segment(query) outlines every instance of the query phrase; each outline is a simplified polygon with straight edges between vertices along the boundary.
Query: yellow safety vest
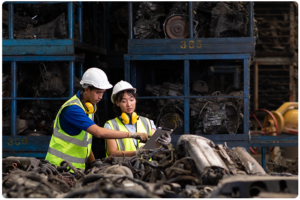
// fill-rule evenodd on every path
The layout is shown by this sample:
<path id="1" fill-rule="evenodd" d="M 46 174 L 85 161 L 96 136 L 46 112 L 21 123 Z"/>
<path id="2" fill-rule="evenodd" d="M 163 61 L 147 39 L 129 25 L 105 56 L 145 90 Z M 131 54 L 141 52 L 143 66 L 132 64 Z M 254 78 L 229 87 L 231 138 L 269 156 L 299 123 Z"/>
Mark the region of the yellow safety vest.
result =
<path id="1" fill-rule="evenodd" d="M 73 105 L 77 105 L 84 110 L 84 108 L 79 98 L 75 95 L 62 105 L 57 115 L 54 123 L 53 132 L 45 160 L 48 160 L 53 165 L 60 166 L 61 161 L 66 160 L 72 163 L 75 168 L 85 169 L 85 163 L 90 154 L 91 150 L 92 140 L 92 135 L 87 132 L 83 130 L 77 136 L 72 136 L 63 131 L 60 125 L 59 119 L 61 112 L 65 107 Z M 94 121 L 94 114 L 89 114 L 89 118 Z"/>
<path id="2" fill-rule="evenodd" d="M 137 150 L 133 140 L 132 138 L 125 138 L 123 139 L 116 139 L 117 144 L 119 152 L 120 151 L 135 151 Z M 149 134 L 147 135 L 151 135 L 151 129 L 150 120 L 147 118 L 140 116 L 136 123 L 137 129 L 136 127 L 137 132 L 143 132 Z M 128 132 L 128 131 L 124 124 L 120 121 L 118 117 L 117 118 L 107 121 L 107 122 L 110 126 L 112 130 L 116 130 L 121 131 Z M 105 141 L 106 153 L 106 157 L 108 157 L 109 156 L 107 147 L 106 140 Z M 137 140 L 138 146 L 139 148 L 142 144 L 138 141 L 140 140 Z"/>

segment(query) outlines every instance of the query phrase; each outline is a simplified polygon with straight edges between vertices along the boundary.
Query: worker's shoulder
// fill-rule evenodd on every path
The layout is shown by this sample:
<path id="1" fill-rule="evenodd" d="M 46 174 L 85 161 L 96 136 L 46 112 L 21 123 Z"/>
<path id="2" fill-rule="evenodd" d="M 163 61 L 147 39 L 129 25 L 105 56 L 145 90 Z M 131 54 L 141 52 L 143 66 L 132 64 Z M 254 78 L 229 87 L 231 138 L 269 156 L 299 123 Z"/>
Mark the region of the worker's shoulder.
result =
<path id="1" fill-rule="evenodd" d="M 76 105 L 68 105 L 70 106 L 66 106 L 64 109 L 63 107 L 62 114 L 69 115 L 67 114 L 72 114 L 72 115 L 76 114 L 81 115 L 86 113 L 84 111 L 80 106 Z"/>

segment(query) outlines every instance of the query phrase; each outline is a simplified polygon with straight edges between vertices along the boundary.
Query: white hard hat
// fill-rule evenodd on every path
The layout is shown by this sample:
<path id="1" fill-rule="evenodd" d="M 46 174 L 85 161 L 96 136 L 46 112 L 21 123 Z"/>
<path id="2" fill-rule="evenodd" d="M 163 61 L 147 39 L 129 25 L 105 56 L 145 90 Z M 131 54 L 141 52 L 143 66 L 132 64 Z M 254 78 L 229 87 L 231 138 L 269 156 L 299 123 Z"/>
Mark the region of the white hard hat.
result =
<path id="1" fill-rule="evenodd" d="M 118 93 L 121 91 L 127 90 L 129 89 L 134 90 L 134 93 L 136 93 L 136 88 L 132 88 L 134 87 L 129 83 L 125 81 L 122 80 L 116 84 L 113 88 L 113 93 L 112 91 L 111 99 L 112 103 L 116 104 L 115 103 L 113 97 Z"/>
<path id="2" fill-rule="evenodd" d="M 99 89 L 109 89 L 113 87 L 109 82 L 107 77 L 104 71 L 98 68 L 90 68 L 83 74 L 82 79 L 80 82 L 80 83 L 84 89 L 85 88 L 89 86 L 93 86 Z"/>

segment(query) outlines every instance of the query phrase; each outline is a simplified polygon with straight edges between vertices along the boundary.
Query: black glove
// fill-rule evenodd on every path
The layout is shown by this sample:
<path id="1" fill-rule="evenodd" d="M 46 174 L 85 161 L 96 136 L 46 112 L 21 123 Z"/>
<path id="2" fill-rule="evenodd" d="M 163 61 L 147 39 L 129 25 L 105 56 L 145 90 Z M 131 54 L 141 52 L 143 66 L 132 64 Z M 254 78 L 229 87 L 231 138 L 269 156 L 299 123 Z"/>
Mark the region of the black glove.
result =
<path id="1" fill-rule="evenodd" d="M 169 134 L 167 133 L 165 133 L 165 134 L 157 138 L 156 141 L 163 145 L 168 146 L 166 145 L 170 144 L 171 140 L 171 138 Z"/>
<path id="2" fill-rule="evenodd" d="M 104 163 L 100 160 L 102 159 L 97 159 L 91 163 L 91 168 L 100 166 Z"/>

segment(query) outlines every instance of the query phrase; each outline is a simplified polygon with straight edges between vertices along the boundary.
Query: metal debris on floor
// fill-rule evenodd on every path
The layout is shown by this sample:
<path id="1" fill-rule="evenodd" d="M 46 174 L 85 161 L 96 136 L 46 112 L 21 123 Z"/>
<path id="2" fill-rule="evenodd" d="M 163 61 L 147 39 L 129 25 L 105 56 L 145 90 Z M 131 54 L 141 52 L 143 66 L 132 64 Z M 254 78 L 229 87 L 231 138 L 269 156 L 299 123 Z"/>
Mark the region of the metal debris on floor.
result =
<path id="1" fill-rule="evenodd" d="M 123 197 L 132 198 L 154 198 L 165 197 L 169 198 L 176 197 L 247 197 L 272 197 L 276 194 L 287 197 L 297 195 L 298 177 L 285 173 L 273 175 L 267 174 L 254 158 L 242 147 L 228 148 L 227 145 L 215 144 L 210 140 L 200 136 L 190 135 L 183 135 L 179 139 L 175 150 L 171 144 L 154 149 L 139 151 L 138 156 L 130 157 L 118 157 L 110 156 L 87 165 L 86 171 L 75 169 L 69 161 L 63 161 L 59 167 L 53 165 L 43 159 L 39 160 L 35 158 L 23 157 L 8 157 L 3 159 L 3 196 L 11 198 L 43 198 L 47 197 L 66 198 L 87 198 L 106 197 L 119 198 Z M 73 169 L 74 175 L 69 171 Z"/>

